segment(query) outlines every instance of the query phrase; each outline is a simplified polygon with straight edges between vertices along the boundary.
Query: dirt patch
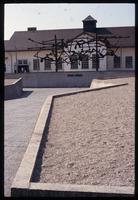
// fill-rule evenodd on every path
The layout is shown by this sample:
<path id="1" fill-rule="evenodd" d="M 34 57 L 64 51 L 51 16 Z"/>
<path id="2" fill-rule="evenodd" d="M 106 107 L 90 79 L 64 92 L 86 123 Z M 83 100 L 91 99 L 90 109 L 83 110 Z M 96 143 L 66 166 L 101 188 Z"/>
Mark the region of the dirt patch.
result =
<path id="1" fill-rule="evenodd" d="M 40 182 L 77 184 L 124 186 L 134 186 L 134 138 L 135 116 L 134 112 L 135 108 L 135 96 L 134 78 L 125 78 L 123 80 L 127 81 L 129 85 L 104 90 L 96 91 L 57 98 L 54 101 L 51 119 L 48 132 L 48 140 L 43 154 L 40 178 Z M 118 83 L 123 81 L 122 79 L 112 80 Z"/>

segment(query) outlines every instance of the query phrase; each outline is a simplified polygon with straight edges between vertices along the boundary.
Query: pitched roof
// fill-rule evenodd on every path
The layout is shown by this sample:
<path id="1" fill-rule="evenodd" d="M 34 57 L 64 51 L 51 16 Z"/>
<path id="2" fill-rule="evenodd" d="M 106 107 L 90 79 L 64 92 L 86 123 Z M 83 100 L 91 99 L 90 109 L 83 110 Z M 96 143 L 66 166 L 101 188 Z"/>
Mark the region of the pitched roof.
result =
<path id="1" fill-rule="evenodd" d="M 40 42 L 49 40 L 53 40 L 55 35 L 57 36 L 57 39 L 64 39 L 64 41 L 68 40 L 69 39 L 75 38 L 75 37 L 83 32 L 83 30 L 82 28 L 79 28 L 75 29 L 65 29 L 47 30 L 27 31 L 20 31 L 14 32 L 14 33 L 10 39 L 5 41 L 5 51 L 16 51 L 14 50 L 20 51 L 24 51 L 28 50 L 28 48 L 40 47 L 42 45 L 34 43 L 28 40 L 30 38 L 33 40 L 39 41 Z M 97 28 L 98 35 L 105 36 L 115 35 L 116 36 L 129 36 L 129 38 L 123 38 L 119 40 L 119 45 L 122 47 L 134 47 L 135 45 L 135 27 L 107 27 L 105 28 Z M 112 45 L 116 45 L 115 44 L 117 40 L 115 39 L 109 39 Z"/>
<path id="2" fill-rule="evenodd" d="M 118 46 L 119 45 L 121 47 L 135 47 L 135 27 L 131 26 L 127 27 L 107 27 L 106 29 L 111 32 L 111 34 L 115 36 L 128 37 L 128 38 L 112 39 L 108 39 L 110 43 L 114 46 Z"/>
<path id="3" fill-rule="evenodd" d="M 58 29 L 56 30 L 46 30 L 28 31 L 18 31 L 13 34 L 9 41 L 6 41 L 5 46 L 5 50 L 10 51 L 11 49 L 11 51 L 15 49 L 15 45 L 16 45 L 16 49 L 20 51 L 21 50 L 27 50 L 29 48 L 35 47 L 39 47 L 43 45 L 36 44 L 28 40 L 30 37 L 33 41 L 34 40 L 41 42 L 42 41 L 53 40 L 56 34 L 57 39 L 64 39 L 65 41 L 69 39 L 74 37 L 82 32 L 82 29 Z"/>
<path id="4" fill-rule="evenodd" d="M 85 21 L 98 21 L 96 20 L 90 15 L 88 16 L 83 20 L 82 19 L 83 23 Z"/>

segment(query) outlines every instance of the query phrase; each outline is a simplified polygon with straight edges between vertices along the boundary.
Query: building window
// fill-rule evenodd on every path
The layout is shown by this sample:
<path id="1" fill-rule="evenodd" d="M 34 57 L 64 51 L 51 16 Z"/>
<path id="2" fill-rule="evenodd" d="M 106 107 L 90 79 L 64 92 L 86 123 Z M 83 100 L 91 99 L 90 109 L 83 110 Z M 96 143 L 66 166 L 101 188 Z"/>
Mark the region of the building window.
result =
<path id="1" fill-rule="evenodd" d="M 59 58 L 57 63 L 57 67 L 59 70 L 62 69 L 62 60 L 63 59 Z"/>
<path id="2" fill-rule="evenodd" d="M 45 59 L 45 63 L 44 61 L 45 65 L 44 63 L 44 69 L 46 70 L 50 70 L 51 68 L 51 60 L 49 59 Z"/>
<path id="3" fill-rule="evenodd" d="M 120 68 L 120 56 L 116 56 L 115 54 L 114 59 L 114 68 Z"/>
<path id="4" fill-rule="evenodd" d="M 18 60 L 17 64 L 18 62 L 17 69 L 13 70 L 16 72 L 19 71 L 17 72 L 20 73 L 29 72 L 29 67 L 27 59 L 22 59 Z M 15 63 L 15 65 L 16 65 L 16 64 Z M 16 71 L 16 70 L 17 70 L 18 71 Z"/>
<path id="5" fill-rule="evenodd" d="M 77 55 L 73 55 L 70 57 L 71 65 L 71 69 L 78 69 L 78 62 Z"/>
<path id="6" fill-rule="evenodd" d="M 40 70 L 40 66 L 39 59 L 33 59 L 33 70 Z"/>
<path id="7" fill-rule="evenodd" d="M 22 65 L 22 60 L 18 60 L 18 65 Z"/>
<path id="8" fill-rule="evenodd" d="M 126 56 L 125 62 L 126 68 L 133 68 L 132 61 L 132 56 Z"/>
<path id="9" fill-rule="evenodd" d="M 99 58 L 97 59 L 97 62 L 96 62 L 96 54 L 94 54 L 92 55 L 92 67 L 93 69 L 96 69 L 96 65 L 99 68 Z M 97 65 L 98 65 L 98 66 Z"/>
<path id="10" fill-rule="evenodd" d="M 27 65 L 27 60 L 23 60 L 23 64 L 26 65 Z"/>
<path id="11" fill-rule="evenodd" d="M 27 59 L 21 59 L 23 60 L 18 60 L 18 65 L 27 65 L 28 64 Z"/>
<path id="12" fill-rule="evenodd" d="M 89 68 L 88 55 L 83 55 L 81 56 L 82 64 L 82 69 L 88 69 Z"/>

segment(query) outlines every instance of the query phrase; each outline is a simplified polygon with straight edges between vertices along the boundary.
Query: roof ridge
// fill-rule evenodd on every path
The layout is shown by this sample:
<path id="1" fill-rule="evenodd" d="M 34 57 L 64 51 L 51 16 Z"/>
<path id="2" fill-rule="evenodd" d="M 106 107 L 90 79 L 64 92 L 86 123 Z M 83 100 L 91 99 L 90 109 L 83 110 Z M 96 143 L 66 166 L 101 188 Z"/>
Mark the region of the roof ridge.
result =
<path id="1" fill-rule="evenodd" d="M 82 29 L 83 30 L 83 28 L 65 28 L 65 29 L 44 29 L 44 30 L 37 30 L 33 32 L 38 32 L 38 31 L 62 31 L 62 30 L 81 30 Z M 132 28 L 136 26 L 115 26 L 115 27 L 97 27 L 99 29 L 99 28 Z M 24 31 L 15 31 L 14 33 L 16 33 L 16 32 L 29 32 L 28 30 L 24 30 Z M 31 32 L 31 31 L 30 32 Z"/>
<path id="2" fill-rule="evenodd" d="M 96 20 L 90 15 L 88 15 L 83 21 L 83 22 L 86 21 L 98 21 Z"/>
<path id="3" fill-rule="evenodd" d="M 136 27 L 134 26 L 117 26 L 113 27 L 96 27 L 99 28 L 125 28 Z"/>
<path id="4" fill-rule="evenodd" d="M 76 30 L 80 30 L 84 28 L 66 28 L 68 29 L 64 28 L 66 29 L 51 29 L 37 30 L 32 33 L 40 31 L 54 31 L 67 30 L 71 30 L 75 29 Z M 18 32 L 30 32 L 32 31 L 25 30 L 23 31 L 16 31 L 13 33 Z"/>

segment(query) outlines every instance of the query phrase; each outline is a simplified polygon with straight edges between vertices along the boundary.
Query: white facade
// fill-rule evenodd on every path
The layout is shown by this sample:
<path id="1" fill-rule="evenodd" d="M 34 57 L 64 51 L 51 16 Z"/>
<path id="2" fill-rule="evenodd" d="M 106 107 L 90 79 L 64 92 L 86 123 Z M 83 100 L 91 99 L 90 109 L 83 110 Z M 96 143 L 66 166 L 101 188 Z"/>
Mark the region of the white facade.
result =
<path id="1" fill-rule="evenodd" d="M 114 68 L 114 56 L 107 56 L 107 70 L 117 70 L 115 69 L 120 70 L 135 70 L 135 48 L 119 48 L 116 53 L 116 55 L 120 57 L 120 68 Z M 126 57 L 129 57 L 127 56 L 132 56 L 132 68 L 126 68 Z"/>
<path id="2" fill-rule="evenodd" d="M 18 64 L 19 60 L 26 60 L 30 72 L 46 72 L 55 71 L 56 69 L 55 63 L 51 63 L 50 69 L 45 69 L 45 64 L 44 59 L 42 63 L 40 58 L 39 61 L 39 68 L 35 70 L 33 60 L 38 58 L 34 57 L 37 51 L 33 51 L 27 50 L 29 51 L 6 52 L 5 53 L 5 57 L 6 73 L 12 73 L 17 72 Z M 99 71 L 114 70 L 134 70 L 135 68 L 135 48 L 119 48 L 116 53 L 120 60 L 120 66 L 116 68 L 114 66 L 114 56 L 106 56 L 102 58 L 99 59 Z M 88 68 L 83 69 L 82 65 L 82 61 L 79 61 L 77 67 L 77 68 L 72 69 L 71 64 L 63 63 L 62 64 L 62 69 L 57 70 L 60 71 L 96 71 L 95 67 L 94 69 L 93 67 L 93 63 L 92 59 L 88 59 Z M 82 35 L 78 36 L 75 40 L 85 40 L 91 39 L 94 37 L 87 34 L 80 34 Z M 97 42 L 101 45 L 98 49 L 99 50 L 105 54 L 107 50 L 105 44 L 100 41 Z M 75 43 L 72 42 L 71 50 L 75 52 L 76 53 L 81 52 L 81 47 L 77 46 L 75 48 Z M 132 60 L 132 67 L 128 68 L 126 68 L 126 57 L 130 57 L 128 58 Z M 39 53 L 39 57 L 45 57 L 47 52 L 49 51 L 44 50 L 40 52 Z M 69 59 L 64 53 L 62 59 L 66 58 L 66 61 L 69 62 Z M 95 49 L 95 41 L 91 44 L 91 48 Z M 83 50 L 87 50 L 88 46 L 83 45 Z M 94 53 L 92 54 L 95 54 L 95 50 Z"/>
<path id="3" fill-rule="evenodd" d="M 105 56 L 104 58 L 100 58 L 99 63 L 99 71 L 114 70 L 135 70 L 135 49 L 133 48 L 120 48 L 116 53 L 116 55 L 120 56 L 120 68 L 114 68 L 114 56 Z M 17 70 L 17 65 L 15 64 L 19 61 L 18 60 L 26 59 L 28 63 L 30 72 L 42 72 L 55 71 L 56 67 L 55 68 L 55 64 L 52 63 L 51 65 L 51 69 L 47 70 L 45 70 L 44 65 L 44 61 L 42 62 L 40 62 L 40 70 L 34 70 L 33 67 L 33 59 L 37 59 L 33 55 L 37 52 L 33 51 L 22 51 L 20 52 L 5 52 L 5 59 L 6 69 L 6 73 L 14 73 L 14 70 Z M 71 69 L 71 65 L 70 64 L 68 65 L 65 63 L 62 64 L 62 70 L 58 70 L 61 71 L 94 71 L 96 70 L 92 68 L 92 60 L 89 60 L 89 68 L 87 69 L 82 69 L 82 62 L 78 63 L 78 69 Z M 128 56 L 132 56 L 132 68 L 126 68 L 126 57 Z M 41 51 L 41 56 L 45 56 L 46 52 L 47 51 L 43 51 L 42 53 Z"/>
<path id="4" fill-rule="evenodd" d="M 37 51 L 20 51 L 16 52 L 5 52 L 5 59 L 6 69 L 6 73 L 14 73 L 16 69 L 17 72 L 18 61 L 21 60 L 27 60 L 27 64 L 29 65 L 29 71 L 32 72 L 44 72 L 55 71 L 56 69 L 55 63 L 51 63 L 51 65 L 50 69 L 45 69 L 45 64 L 44 60 L 42 63 L 40 60 L 42 59 L 39 59 L 39 68 L 38 70 L 35 70 L 33 66 L 33 60 L 38 58 L 34 57 Z M 71 68 L 71 64 L 67 64 L 66 62 L 62 63 L 62 69 L 57 70 L 60 71 L 95 71 L 95 68 L 93 68 L 93 63 L 91 59 L 88 59 L 88 68 L 84 69 L 83 69 L 82 65 L 82 61 L 78 62 L 78 64 L 77 68 L 73 69 Z M 106 69 L 106 57 L 105 57 L 99 60 L 99 70 L 101 71 L 105 71 Z M 77 46 L 77 48 L 76 49 L 74 45 L 72 45 L 72 51 L 75 51 L 76 53 L 81 52 L 81 48 Z M 45 57 L 47 52 L 48 54 L 49 52 L 45 50 L 44 50 L 40 52 L 39 53 L 39 57 Z M 105 49 L 106 52 L 106 48 L 105 46 L 102 42 L 98 42 L 102 45 L 100 48 L 101 50 Z M 81 40 L 84 35 L 82 35 L 77 38 L 79 42 L 80 39 Z M 87 36 L 87 39 L 91 39 L 93 37 L 91 37 L 86 34 L 85 36 Z M 95 48 L 95 42 L 93 42 L 93 46 L 90 48 Z M 84 50 L 85 50 L 89 47 L 85 46 L 84 45 Z M 63 53 L 62 59 L 63 58 L 66 57 Z M 67 62 L 69 62 L 69 58 L 67 56 Z M 93 54 L 95 54 L 94 52 Z"/>

